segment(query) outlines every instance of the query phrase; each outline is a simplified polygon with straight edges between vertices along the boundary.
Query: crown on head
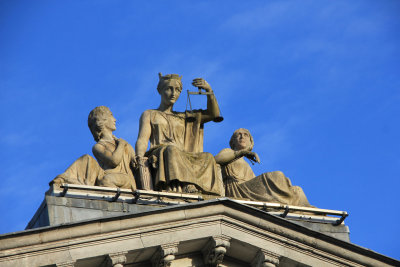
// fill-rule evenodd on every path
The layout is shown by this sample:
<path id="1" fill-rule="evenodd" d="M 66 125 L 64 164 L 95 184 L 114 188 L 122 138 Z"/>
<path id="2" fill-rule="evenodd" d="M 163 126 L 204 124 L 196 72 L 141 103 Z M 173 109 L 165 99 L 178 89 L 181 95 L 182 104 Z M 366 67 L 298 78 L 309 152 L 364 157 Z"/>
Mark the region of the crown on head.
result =
<path id="1" fill-rule="evenodd" d="M 159 79 L 160 81 L 164 80 L 168 80 L 175 79 L 181 81 L 182 77 L 182 76 L 177 75 L 179 74 L 168 74 L 163 76 L 161 72 L 159 74 Z"/>

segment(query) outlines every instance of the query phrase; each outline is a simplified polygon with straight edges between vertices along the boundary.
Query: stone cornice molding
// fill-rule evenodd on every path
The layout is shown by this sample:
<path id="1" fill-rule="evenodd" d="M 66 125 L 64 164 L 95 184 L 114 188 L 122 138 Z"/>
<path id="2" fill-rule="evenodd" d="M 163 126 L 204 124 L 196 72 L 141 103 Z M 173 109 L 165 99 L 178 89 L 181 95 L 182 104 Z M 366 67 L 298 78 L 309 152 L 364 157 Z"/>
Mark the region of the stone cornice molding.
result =
<path id="1" fill-rule="evenodd" d="M 359 266 L 366 265 L 382 266 L 382 263 L 396 265 L 398 261 L 350 243 L 339 240 L 316 232 L 253 208 L 227 200 L 215 200 L 201 202 L 132 215 L 111 217 L 59 226 L 41 228 L 0 236 L 0 266 L 3 261 L 41 255 L 45 256 L 55 252 L 65 255 L 65 262 L 70 256 L 69 251 L 82 249 L 89 246 L 103 246 L 109 250 L 101 253 L 105 255 L 119 251 L 109 244 L 113 242 L 129 242 L 131 250 L 159 246 L 153 237 L 163 235 L 173 242 L 204 238 L 220 235 L 228 236 L 247 243 L 251 242 L 256 239 L 260 242 L 269 242 L 314 258 L 321 259 L 332 264 Z M 245 236 L 253 237 L 249 240 L 245 239 L 241 240 L 241 234 L 237 236 L 230 234 L 238 231 Z M 201 232 L 196 229 L 208 229 Z M 174 233 L 182 232 L 179 236 Z M 72 256 L 73 261 L 78 259 Z M 189 232 L 194 234 L 184 234 Z"/>

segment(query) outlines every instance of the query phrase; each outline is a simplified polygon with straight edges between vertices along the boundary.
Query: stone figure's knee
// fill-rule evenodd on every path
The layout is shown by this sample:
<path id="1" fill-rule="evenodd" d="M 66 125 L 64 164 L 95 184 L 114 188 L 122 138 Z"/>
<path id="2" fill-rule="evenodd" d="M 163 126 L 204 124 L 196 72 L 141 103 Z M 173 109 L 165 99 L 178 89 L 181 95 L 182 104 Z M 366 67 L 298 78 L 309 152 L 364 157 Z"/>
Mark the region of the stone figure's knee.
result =
<path id="1" fill-rule="evenodd" d="M 304 193 L 303 189 L 299 186 L 292 186 L 292 190 L 297 193 L 301 194 L 305 194 Z"/>
<path id="2" fill-rule="evenodd" d="M 215 160 L 214 156 L 210 153 L 207 152 L 203 152 L 203 156 L 204 154 L 206 158 L 210 160 L 215 161 Z"/>
<path id="3" fill-rule="evenodd" d="M 85 159 L 89 159 L 92 157 L 90 155 L 86 154 L 83 155 L 79 158 Z"/>
<path id="4" fill-rule="evenodd" d="M 281 171 L 273 171 L 272 173 L 277 176 L 284 176 L 284 173 Z"/>

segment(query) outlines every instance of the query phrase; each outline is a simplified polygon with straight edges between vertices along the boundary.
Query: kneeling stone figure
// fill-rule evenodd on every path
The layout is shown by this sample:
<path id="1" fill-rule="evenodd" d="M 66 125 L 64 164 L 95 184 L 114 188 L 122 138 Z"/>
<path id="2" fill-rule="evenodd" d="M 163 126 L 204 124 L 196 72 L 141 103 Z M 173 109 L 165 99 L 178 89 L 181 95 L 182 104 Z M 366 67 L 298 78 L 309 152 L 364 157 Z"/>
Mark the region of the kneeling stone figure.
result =
<path id="1" fill-rule="evenodd" d="M 282 172 L 278 171 L 264 173 L 256 177 L 249 164 L 242 157 L 246 157 L 251 160 L 260 163 L 257 153 L 251 151 L 254 145 L 253 139 L 250 133 L 247 129 L 240 128 L 235 131 L 232 136 L 230 142 L 231 148 L 227 148 L 220 151 L 215 157 L 217 163 L 221 165 L 225 188 L 225 196 L 228 197 L 243 199 L 255 201 L 272 202 L 280 203 L 299 206 L 306 206 L 311 207 L 302 189 L 297 186 L 292 186 L 290 179 L 285 176 Z"/>

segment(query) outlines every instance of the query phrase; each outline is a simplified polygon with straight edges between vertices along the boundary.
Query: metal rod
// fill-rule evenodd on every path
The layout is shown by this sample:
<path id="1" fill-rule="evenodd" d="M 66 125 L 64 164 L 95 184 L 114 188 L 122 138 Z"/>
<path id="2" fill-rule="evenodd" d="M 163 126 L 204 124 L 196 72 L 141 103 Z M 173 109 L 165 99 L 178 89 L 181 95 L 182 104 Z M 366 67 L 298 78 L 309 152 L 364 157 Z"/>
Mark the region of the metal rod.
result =
<path id="1" fill-rule="evenodd" d="M 133 192 L 134 197 L 133 202 L 135 204 L 136 204 L 140 197 L 140 192 L 134 191 L 136 192 Z"/>
<path id="2" fill-rule="evenodd" d="M 63 190 L 60 195 L 62 196 L 60 197 L 64 197 L 65 196 L 67 192 L 69 187 L 68 188 L 68 184 L 64 184 L 60 186 L 64 189 Z"/>
<path id="3" fill-rule="evenodd" d="M 118 188 L 105 187 L 97 186 L 80 185 L 74 184 L 67 184 L 65 183 L 61 185 L 60 188 L 63 188 L 68 187 L 68 189 L 77 189 L 88 190 L 106 192 L 117 192 L 118 190 Z M 132 194 L 132 190 L 128 189 L 122 189 L 120 188 L 121 193 L 125 193 Z"/>
<path id="4" fill-rule="evenodd" d="M 117 192 L 115 196 L 113 197 L 111 201 L 114 202 L 117 200 L 118 200 L 119 196 L 120 196 L 121 192 L 120 188 L 117 188 Z"/>
<path id="5" fill-rule="evenodd" d="M 186 111 L 188 102 L 190 105 L 190 112 L 193 114 L 190 98 L 190 95 L 214 95 L 214 92 L 212 92 L 202 91 L 201 88 L 198 88 L 198 91 L 190 92 L 192 91 L 187 90 L 187 98 Z M 223 121 L 224 118 L 221 115 L 221 111 L 219 115 L 219 116 L 214 118 L 213 121 L 215 122 L 219 122 Z M 188 121 L 193 121 L 196 119 L 192 118 L 192 119 Z"/>
<path id="6" fill-rule="evenodd" d="M 188 89 L 188 94 L 193 95 L 212 95 L 215 93 L 211 92 L 201 92 L 203 91 L 195 92 L 190 92 Z"/>
<path id="7" fill-rule="evenodd" d="M 270 208 L 285 209 L 286 206 L 289 207 L 290 211 L 302 211 L 315 213 L 320 214 L 327 214 L 341 216 L 344 214 L 349 214 L 345 211 L 331 210 L 327 209 L 323 209 L 307 207 L 294 206 L 281 204 L 277 203 L 259 202 L 255 201 L 239 200 L 231 199 L 239 203 L 246 204 L 253 206 L 263 207 Z"/>
<path id="8" fill-rule="evenodd" d="M 337 226 L 341 224 L 345 219 L 348 215 L 346 212 L 343 212 L 342 217 L 334 223 L 332 224 L 335 226 Z"/>
<path id="9" fill-rule="evenodd" d="M 203 197 L 196 195 L 187 194 L 177 193 L 171 193 L 155 191 L 141 190 L 136 190 L 132 193 L 136 196 L 137 194 L 151 196 L 163 197 L 172 198 L 183 198 L 195 200 L 203 200 Z"/>
<path id="10" fill-rule="evenodd" d="M 289 212 L 289 206 L 286 205 L 285 207 L 285 211 L 281 214 L 281 217 L 285 218 Z"/>
<path id="11" fill-rule="evenodd" d="M 192 108 L 190 97 L 189 95 L 192 93 L 188 91 L 190 90 L 187 90 L 188 96 L 187 94 L 187 98 L 186 111 L 187 109 L 187 105 L 189 102 L 190 112 L 193 113 Z"/>

